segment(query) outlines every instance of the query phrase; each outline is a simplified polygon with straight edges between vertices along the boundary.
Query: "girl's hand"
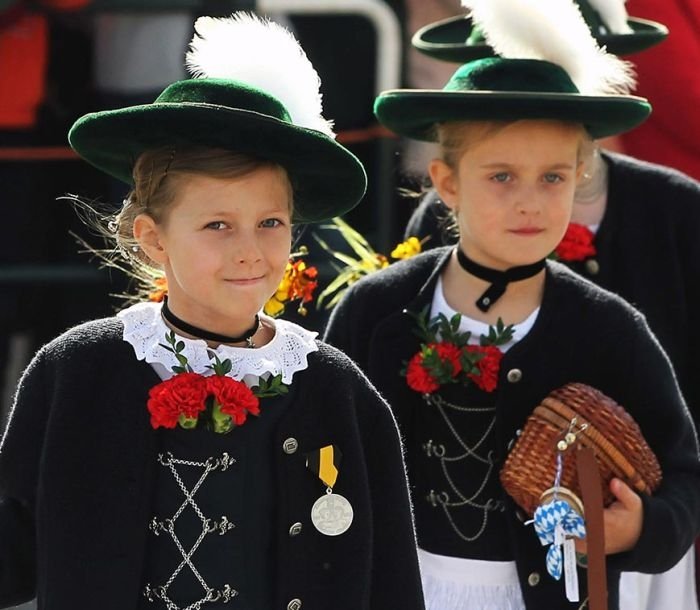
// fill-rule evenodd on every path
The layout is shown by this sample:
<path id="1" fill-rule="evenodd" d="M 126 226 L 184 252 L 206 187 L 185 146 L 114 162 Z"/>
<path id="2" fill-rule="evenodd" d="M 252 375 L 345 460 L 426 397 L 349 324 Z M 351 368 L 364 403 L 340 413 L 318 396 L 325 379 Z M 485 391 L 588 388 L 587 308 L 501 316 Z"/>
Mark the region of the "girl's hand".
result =
<path id="1" fill-rule="evenodd" d="M 603 515 L 605 542 L 605 555 L 627 551 L 633 548 L 641 535 L 643 516 L 643 510 L 641 498 L 627 485 L 621 479 L 613 478 L 610 483 L 610 489 L 616 500 L 603 511 Z M 576 539 L 576 551 L 586 554 L 586 541 Z"/>

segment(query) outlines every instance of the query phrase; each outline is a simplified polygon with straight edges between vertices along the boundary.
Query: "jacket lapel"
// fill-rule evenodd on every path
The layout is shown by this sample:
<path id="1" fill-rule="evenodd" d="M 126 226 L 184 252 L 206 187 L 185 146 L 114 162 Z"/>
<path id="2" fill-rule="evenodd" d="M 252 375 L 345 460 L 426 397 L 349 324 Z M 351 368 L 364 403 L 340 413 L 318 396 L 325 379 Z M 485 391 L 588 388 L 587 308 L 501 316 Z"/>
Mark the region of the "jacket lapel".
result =
<path id="1" fill-rule="evenodd" d="M 114 609 L 132 607 L 141 595 L 141 584 L 148 532 L 148 523 L 151 517 L 151 505 L 157 455 L 157 434 L 151 426 L 147 406 L 148 390 L 161 381 L 151 366 L 144 362 L 138 362 L 135 372 L 135 383 L 123 397 L 123 406 L 128 406 L 132 416 L 127 418 L 119 428 L 121 438 L 116 439 L 116 445 L 131 448 L 123 457 L 122 466 L 117 470 L 114 490 L 104 489 L 105 496 L 113 498 L 125 492 L 130 500 L 126 504 L 117 501 L 111 509 L 113 520 L 119 520 L 121 526 L 114 531 L 119 532 L 124 541 L 116 551 L 114 567 L 111 571 L 109 588 L 116 593 L 113 599 Z M 117 515 L 115 506 L 121 506 L 123 512 Z"/>
<path id="2" fill-rule="evenodd" d="M 438 279 L 454 248 L 450 247 L 442 250 L 436 258 L 436 264 L 415 296 L 405 307 L 392 313 L 379 323 L 373 336 L 371 349 L 369 350 L 368 375 L 384 395 L 396 397 L 403 396 L 408 391 L 404 377 L 400 372 L 404 366 L 419 349 L 420 340 L 414 332 L 417 326 L 414 316 L 430 307 Z M 411 408 L 406 405 L 415 404 L 413 400 L 399 400 L 392 404 L 395 416 L 404 429 L 409 429 L 412 418 Z"/>
<path id="3" fill-rule="evenodd" d="M 46 458 L 50 479 L 43 482 L 47 499 L 41 529 L 46 531 L 48 562 L 46 580 L 40 594 L 56 608 L 73 607 L 74 582 L 82 582 L 84 607 L 99 607 L 103 610 L 119 610 L 136 607 L 141 593 L 141 582 L 147 537 L 157 448 L 155 431 L 151 427 L 146 404 L 149 390 L 160 381 L 152 367 L 144 362 L 136 361 L 129 345 L 116 346 L 115 354 L 110 356 L 111 373 L 107 379 L 92 380 L 95 385 L 104 386 L 99 404 L 73 404 L 68 414 L 72 419 L 79 413 L 91 412 L 90 418 L 61 445 L 57 444 Z M 58 455 L 64 456 L 63 468 L 54 464 Z M 80 477 L 75 476 L 75 467 L 81 467 Z"/>

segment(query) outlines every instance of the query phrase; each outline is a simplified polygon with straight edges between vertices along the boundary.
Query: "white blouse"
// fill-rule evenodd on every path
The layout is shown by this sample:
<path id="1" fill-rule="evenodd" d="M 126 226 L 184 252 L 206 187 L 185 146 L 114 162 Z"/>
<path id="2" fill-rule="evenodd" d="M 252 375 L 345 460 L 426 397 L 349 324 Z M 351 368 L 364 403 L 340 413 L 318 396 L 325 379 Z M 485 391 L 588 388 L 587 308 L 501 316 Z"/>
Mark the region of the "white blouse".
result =
<path id="1" fill-rule="evenodd" d="M 178 336 L 185 346 L 182 352 L 194 372 L 209 375 L 211 362 L 216 355 L 220 360 L 229 359 L 232 366 L 228 376 L 253 386 L 259 377 L 282 375 L 282 383 L 289 385 L 295 373 L 308 367 L 308 354 L 319 350 L 315 339 L 318 334 L 285 320 L 274 320 L 275 334 L 269 343 L 258 348 L 236 347 L 222 344 L 215 348 L 209 347 L 204 340 Z M 165 323 L 161 314 L 161 303 L 142 302 L 131 306 L 116 315 L 124 324 L 123 339 L 133 347 L 137 359 L 150 363 L 162 379 L 173 377 L 172 368 L 179 364 L 174 353 L 168 350 L 166 336 L 171 330 Z"/>

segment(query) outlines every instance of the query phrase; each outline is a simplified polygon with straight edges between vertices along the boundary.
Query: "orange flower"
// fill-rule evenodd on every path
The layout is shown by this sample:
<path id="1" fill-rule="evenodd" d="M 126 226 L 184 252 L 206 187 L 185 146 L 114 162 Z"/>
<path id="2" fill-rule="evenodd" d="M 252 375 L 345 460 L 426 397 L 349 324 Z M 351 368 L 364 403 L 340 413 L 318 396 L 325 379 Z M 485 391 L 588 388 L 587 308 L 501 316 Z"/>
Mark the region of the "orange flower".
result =
<path id="1" fill-rule="evenodd" d="M 308 267 L 304 261 L 298 261 L 291 264 L 289 295 L 289 300 L 301 299 L 305 303 L 312 300 L 314 291 L 317 287 L 318 282 L 316 280 L 319 271 L 314 267 Z"/>
<path id="2" fill-rule="evenodd" d="M 295 262 L 288 262 L 282 279 L 275 293 L 266 303 L 264 309 L 265 313 L 274 317 L 281 315 L 284 311 L 287 301 L 301 300 L 299 311 L 303 316 L 307 311 L 302 305 L 312 300 L 314 291 L 318 284 L 317 279 L 318 272 L 316 268 L 307 266 L 305 262 L 300 260 Z"/>
<path id="3" fill-rule="evenodd" d="M 167 294 L 168 290 L 167 280 L 164 275 L 163 277 L 158 277 L 153 280 L 153 285 L 154 289 L 150 292 L 148 296 L 148 300 L 152 302 L 162 302 Z"/>

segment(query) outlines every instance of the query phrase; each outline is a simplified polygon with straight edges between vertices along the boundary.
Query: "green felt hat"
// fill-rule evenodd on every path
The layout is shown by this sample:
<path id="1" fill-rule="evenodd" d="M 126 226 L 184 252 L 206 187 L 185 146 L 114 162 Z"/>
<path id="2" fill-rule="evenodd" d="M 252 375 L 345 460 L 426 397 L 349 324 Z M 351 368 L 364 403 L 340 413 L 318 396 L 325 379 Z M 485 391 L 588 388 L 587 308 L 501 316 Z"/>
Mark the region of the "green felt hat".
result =
<path id="1" fill-rule="evenodd" d="M 295 190 L 294 222 L 314 222 L 341 215 L 355 206 L 365 194 L 367 180 L 363 166 L 355 156 L 326 133 L 294 124 L 285 106 L 275 97 L 258 88 L 235 80 L 208 78 L 197 78 L 175 82 L 168 86 L 153 103 L 87 114 L 76 121 L 69 133 L 68 139 L 74 150 L 89 163 L 124 182 L 132 184 L 132 171 L 135 161 L 143 152 L 162 147 L 185 148 L 189 145 L 206 146 L 247 154 L 277 163 L 287 170 Z"/>
<path id="2" fill-rule="evenodd" d="M 381 93 L 375 101 L 374 112 L 381 124 L 398 134 L 414 139 L 432 141 L 436 139 L 435 124 L 451 121 L 487 120 L 512 121 L 529 119 L 536 120 L 560 120 L 584 125 L 593 138 L 605 137 L 629 130 L 643 122 L 650 113 L 651 107 L 645 98 L 626 95 L 589 96 L 580 94 L 566 71 L 554 63 L 541 60 L 490 57 L 470 62 L 460 67 L 442 90 L 390 90 Z"/>
<path id="3" fill-rule="evenodd" d="M 431 23 L 417 31 L 412 38 L 412 45 L 422 53 L 439 60 L 462 63 L 494 55 L 494 50 L 486 43 L 483 35 L 479 28 L 474 26 L 471 19 L 466 14 Z M 605 47 L 609 53 L 617 55 L 627 55 L 641 51 L 653 46 L 664 40 L 670 32 L 663 24 L 645 19 L 629 17 L 627 23 L 633 32 L 614 34 L 603 21 L 598 12 L 585 0 L 575 0 L 593 36 L 601 47 Z"/>

